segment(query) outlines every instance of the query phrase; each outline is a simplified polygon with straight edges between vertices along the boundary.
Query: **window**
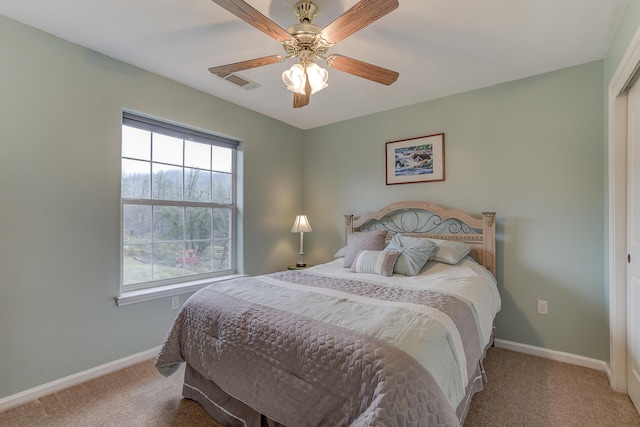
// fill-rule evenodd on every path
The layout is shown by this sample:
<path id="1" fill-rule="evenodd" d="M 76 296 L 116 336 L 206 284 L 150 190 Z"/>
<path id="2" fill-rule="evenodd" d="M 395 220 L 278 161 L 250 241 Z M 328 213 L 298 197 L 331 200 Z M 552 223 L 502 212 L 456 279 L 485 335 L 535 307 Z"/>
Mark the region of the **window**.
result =
<path id="1" fill-rule="evenodd" d="M 121 250 L 121 291 L 134 291 L 235 273 L 236 163 L 237 141 L 124 112 L 122 124 L 121 221 L 122 227 Z"/>

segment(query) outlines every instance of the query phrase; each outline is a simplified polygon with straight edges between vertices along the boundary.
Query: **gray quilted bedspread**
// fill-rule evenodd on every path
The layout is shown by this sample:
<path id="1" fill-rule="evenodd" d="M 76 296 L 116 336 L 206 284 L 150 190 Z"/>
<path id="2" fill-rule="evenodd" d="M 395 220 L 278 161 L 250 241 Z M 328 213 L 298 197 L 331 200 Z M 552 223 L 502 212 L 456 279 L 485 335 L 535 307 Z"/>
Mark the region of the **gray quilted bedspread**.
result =
<path id="1" fill-rule="evenodd" d="M 315 275 L 304 271 L 288 271 L 269 275 L 243 278 L 208 286 L 190 297 L 178 315 L 161 349 L 155 365 L 163 375 L 171 375 L 183 361 L 231 395 L 274 420 L 288 426 L 412 426 L 459 425 L 456 408 L 463 396 L 467 380 L 472 375 L 483 352 L 474 315 L 467 303 L 447 294 L 434 291 L 385 286 L 380 284 Z"/>

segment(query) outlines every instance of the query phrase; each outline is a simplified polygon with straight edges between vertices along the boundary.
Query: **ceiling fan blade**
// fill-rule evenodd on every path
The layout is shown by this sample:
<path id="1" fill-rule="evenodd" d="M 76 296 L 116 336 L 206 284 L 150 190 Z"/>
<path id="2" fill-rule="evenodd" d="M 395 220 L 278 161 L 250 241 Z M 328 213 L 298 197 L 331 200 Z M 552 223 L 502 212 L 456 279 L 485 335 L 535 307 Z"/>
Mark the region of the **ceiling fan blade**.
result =
<path id="1" fill-rule="evenodd" d="M 321 31 L 322 37 L 330 43 L 336 43 L 342 40 L 384 16 L 399 7 L 399 0 L 361 0 L 331 23 Z"/>
<path id="2" fill-rule="evenodd" d="M 309 80 L 305 73 L 306 78 L 305 89 L 305 95 L 294 93 L 293 108 L 300 108 L 308 105 L 310 100 L 311 88 Z"/>
<path id="3" fill-rule="evenodd" d="M 288 32 L 267 17 L 245 2 L 241 0 L 211 0 L 237 17 L 248 23 L 266 34 L 280 42 L 286 41 L 292 38 Z"/>
<path id="4" fill-rule="evenodd" d="M 281 62 L 285 61 L 285 57 L 280 55 L 271 55 L 273 56 L 268 56 L 220 66 L 208 68 L 211 73 L 223 78 L 235 72 Z"/>
<path id="5" fill-rule="evenodd" d="M 399 73 L 394 71 L 351 58 L 336 54 L 332 54 L 327 59 L 327 64 L 337 70 L 344 72 L 385 85 L 390 85 L 396 81 L 399 76 Z"/>

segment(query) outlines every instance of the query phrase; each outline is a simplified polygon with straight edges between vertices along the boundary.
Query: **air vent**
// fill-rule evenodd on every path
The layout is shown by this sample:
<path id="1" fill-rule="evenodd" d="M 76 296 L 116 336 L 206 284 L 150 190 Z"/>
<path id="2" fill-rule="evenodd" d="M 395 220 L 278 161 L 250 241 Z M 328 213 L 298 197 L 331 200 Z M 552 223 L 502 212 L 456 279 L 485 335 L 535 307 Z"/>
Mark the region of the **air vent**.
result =
<path id="1" fill-rule="evenodd" d="M 247 91 L 255 89 L 261 86 L 261 85 L 257 83 L 243 77 L 238 74 L 233 73 L 221 78 Z"/>

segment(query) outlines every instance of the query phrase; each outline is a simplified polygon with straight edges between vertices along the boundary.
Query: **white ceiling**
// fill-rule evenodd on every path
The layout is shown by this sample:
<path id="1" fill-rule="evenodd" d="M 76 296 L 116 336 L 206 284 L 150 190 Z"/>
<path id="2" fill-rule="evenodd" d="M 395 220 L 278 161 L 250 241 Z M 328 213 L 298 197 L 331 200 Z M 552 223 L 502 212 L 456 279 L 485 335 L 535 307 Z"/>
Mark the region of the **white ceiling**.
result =
<path id="1" fill-rule="evenodd" d="M 0 14 L 115 58 L 303 129 L 308 129 L 372 113 L 421 102 L 600 59 L 605 55 L 627 0 L 400 0 L 399 8 L 332 47 L 328 53 L 337 53 L 397 71 L 401 75 L 393 85 L 385 86 L 329 68 L 329 87 L 313 95 L 308 107 L 292 109 L 293 96 L 281 82 L 281 73 L 295 62 L 292 58 L 282 63 L 244 71 L 240 75 L 262 85 L 251 91 L 246 91 L 209 73 L 207 68 L 284 52 L 279 43 L 209 0 L 0 0 Z M 248 0 L 250 4 L 285 29 L 298 21 L 292 10 L 296 0 Z M 315 0 L 320 12 L 313 23 L 324 27 L 358 1 L 354 0 Z"/>

